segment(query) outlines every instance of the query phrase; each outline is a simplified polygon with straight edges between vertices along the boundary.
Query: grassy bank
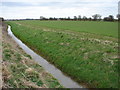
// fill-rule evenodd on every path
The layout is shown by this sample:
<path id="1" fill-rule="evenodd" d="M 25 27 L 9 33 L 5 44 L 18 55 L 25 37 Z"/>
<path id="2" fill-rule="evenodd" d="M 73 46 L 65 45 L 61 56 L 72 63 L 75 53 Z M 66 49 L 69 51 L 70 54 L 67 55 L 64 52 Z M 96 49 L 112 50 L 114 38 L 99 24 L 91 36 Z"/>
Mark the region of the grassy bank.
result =
<path id="1" fill-rule="evenodd" d="M 52 75 L 47 72 L 38 64 L 33 60 L 32 60 L 31 56 L 27 55 L 12 39 L 12 38 L 7 35 L 7 32 L 5 27 L 3 30 L 3 36 L 2 34 L 3 38 L 2 42 L 3 48 L 3 55 L 2 53 L 3 57 L 2 68 L 3 72 L 2 70 L 3 86 L 1 87 L 6 88 L 63 88 L 56 79 L 52 77 Z"/>
<path id="2" fill-rule="evenodd" d="M 17 37 L 19 38 L 30 47 L 36 51 L 38 53 L 42 55 L 48 60 L 68 75 L 70 76 L 80 83 L 84 84 L 84 83 L 89 85 L 91 87 L 108 88 L 112 87 L 113 88 L 117 88 L 118 86 L 118 75 L 117 68 L 118 68 L 117 64 L 118 60 L 117 53 L 117 46 L 118 48 L 117 41 L 117 36 L 116 23 L 100 22 L 76 22 L 56 21 L 51 22 L 47 21 L 21 21 L 18 21 L 14 22 L 7 22 L 12 26 L 12 30 Z M 91 32 L 89 33 L 84 33 L 86 32 Z M 108 36 L 112 36 L 113 37 L 108 37 Z M 97 34 L 92 34 L 95 33 Z"/>

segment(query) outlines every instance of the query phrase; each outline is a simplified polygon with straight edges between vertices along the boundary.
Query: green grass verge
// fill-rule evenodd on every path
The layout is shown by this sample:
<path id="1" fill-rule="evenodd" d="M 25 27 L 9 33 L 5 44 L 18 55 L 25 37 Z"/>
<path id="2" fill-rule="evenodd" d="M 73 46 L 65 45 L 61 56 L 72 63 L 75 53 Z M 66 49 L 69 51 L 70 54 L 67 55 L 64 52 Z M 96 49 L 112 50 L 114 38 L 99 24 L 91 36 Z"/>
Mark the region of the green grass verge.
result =
<path id="1" fill-rule="evenodd" d="M 7 22 L 12 26 L 12 30 L 14 34 L 30 47 L 32 48 L 37 52 L 42 55 L 46 58 L 57 67 L 59 68 L 68 75 L 70 76 L 78 82 L 81 83 L 86 83 L 90 85 L 90 87 L 105 88 L 117 88 L 118 86 L 118 74 L 117 67 L 118 69 L 117 62 L 118 64 L 117 49 L 118 45 L 117 40 L 117 38 L 112 38 L 117 37 L 116 32 L 116 22 L 115 23 L 107 22 L 80 22 L 72 21 L 74 22 L 67 21 L 63 22 L 56 22 L 57 24 L 56 26 L 55 21 L 51 22 L 47 21 L 19 21 L 17 22 Z M 96 33 L 98 34 L 82 33 L 81 31 L 87 30 L 87 32 Z M 78 30 L 78 23 L 82 24 Z M 104 36 L 105 35 L 109 35 L 113 37 L 110 37 Z M 104 31 L 100 31 L 100 29 L 102 30 Z"/>
<path id="2" fill-rule="evenodd" d="M 3 88 L 63 88 L 63 86 L 61 86 L 57 79 L 53 78 L 53 76 L 45 71 L 41 66 L 34 61 L 32 60 L 31 56 L 28 55 L 22 51 L 18 50 L 19 48 L 17 50 L 12 47 L 11 48 L 11 44 L 5 43 L 3 39 L 3 59 L 2 66 L 3 64 L 2 69 L 2 73 L 3 83 L 4 81 L 3 86 Z"/>

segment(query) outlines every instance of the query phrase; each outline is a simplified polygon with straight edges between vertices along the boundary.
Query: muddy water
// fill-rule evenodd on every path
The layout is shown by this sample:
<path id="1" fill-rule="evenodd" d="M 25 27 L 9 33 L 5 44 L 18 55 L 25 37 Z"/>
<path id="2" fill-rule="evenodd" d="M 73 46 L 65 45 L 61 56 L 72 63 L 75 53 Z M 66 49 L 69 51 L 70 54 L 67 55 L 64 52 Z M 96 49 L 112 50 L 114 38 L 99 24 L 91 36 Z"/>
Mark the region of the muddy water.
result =
<path id="1" fill-rule="evenodd" d="M 58 69 L 53 65 L 51 64 L 46 60 L 37 54 L 23 43 L 23 42 L 16 37 L 14 37 L 16 36 L 12 33 L 11 28 L 12 27 L 8 26 L 8 35 L 10 35 L 22 49 L 28 54 L 37 62 L 47 71 L 52 74 L 55 78 L 59 80 L 60 84 L 64 86 L 66 88 L 82 88 L 84 87 L 80 85 L 74 81 L 69 77 L 65 75 Z"/>

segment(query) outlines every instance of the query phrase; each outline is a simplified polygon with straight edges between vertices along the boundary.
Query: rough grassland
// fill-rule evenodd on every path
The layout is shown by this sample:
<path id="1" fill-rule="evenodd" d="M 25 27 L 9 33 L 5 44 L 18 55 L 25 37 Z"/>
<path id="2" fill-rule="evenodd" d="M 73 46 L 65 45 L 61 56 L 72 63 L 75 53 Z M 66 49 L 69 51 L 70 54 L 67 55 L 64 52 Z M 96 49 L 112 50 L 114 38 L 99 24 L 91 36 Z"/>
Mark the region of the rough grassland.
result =
<path id="1" fill-rule="evenodd" d="M 12 38 L 8 35 L 7 34 L 6 28 L 4 28 L 2 32 L 3 32 L 3 38 L 2 42 L 3 48 L 3 52 L 2 56 L 3 54 L 2 70 L 3 70 L 2 73 L 2 77 L 3 83 L 2 87 L 5 88 L 62 88 L 62 87 L 56 79 L 51 76 L 52 75 L 48 73 L 38 64 L 28 55 L 16 44 Z"/>
<path id="2" fill-rule="evenodd" d="M 112 87 L 113 88 L 117 88 L 118 86 L 118 73 L 117 68 L 118 68 L 117 64 L 118 62 L 117 51 L 118 47 L 117 38 L 114 37 L 117 37 L 117 23 L 115 22 L 92 22 L 62 21 L 17 21 L 15 22 L 7 22 L 12 26 L 12 30 L 17 37 L 19 38 L 30 47 L 36 51 L 38 53 L 43 56 L 57 67 L 59 68 L 68 75 L 70 76 L 78 82 L 80 83 L 89 85 L 91 87 L 108 88 Z M 84 33 L 86 32 L 91 32 L 89 33 Z M 110 36 L 112 37 L 107 37 Z"/>

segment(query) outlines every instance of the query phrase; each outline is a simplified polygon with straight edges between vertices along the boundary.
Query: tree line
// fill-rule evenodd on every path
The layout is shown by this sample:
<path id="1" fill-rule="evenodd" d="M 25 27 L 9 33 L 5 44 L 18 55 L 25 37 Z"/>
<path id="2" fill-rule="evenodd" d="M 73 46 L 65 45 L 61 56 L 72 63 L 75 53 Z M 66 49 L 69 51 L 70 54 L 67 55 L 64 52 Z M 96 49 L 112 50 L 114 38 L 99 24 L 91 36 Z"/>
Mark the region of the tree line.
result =
<path id="1" fill-rule="evenodd" d="M 67 18 L 65 17 L 66 18 L 61 18 L 51 17 L 47 18 L 43 16 L 39 16 L 41 17 L 38 19 L 33 19 L 29 18 L 23 19 L 5 19 L 6 22 L 7 21 L 13 21 L 26 20 L 67 20 L 80 21 L 109 21 L 113 22 L 116 21 L 120 21 L 120 14 L 117 14 L 116 17 L 118 19 L 115 19 L 113 15 L 109 15 L 108 17 L 104 17 L 103 19 L 100 17 L 103 17 L 99 14 L 96 14 L 92 15 L 92 17 L 83 16 L 83 18 L 81 15 L 75 16 L 72 18 L 68 16 Z M 0 17 L 0 21 L 3 21 L 4 19 L 5 18 Z"/>
<path id="2" fill-rule="evenodd" d="M 75 16 L 72 18 L 69 17 L 65 18 L 61 18 L 51 17 L 47 18 L 43 16 L 40 16 L 40 20 L 74 20 L 77 21 L 75 20 L 84 21 L 102 21 L 100 20 L 105 21 L 120 21 L 120 14 L 117 14 L 116 17 L 118 19 L 115 19 L 113 15 L 109 15 L 108 17 L 104 17 L 103 19 L 100 17 L 103 17 L 99 14 L 96 14 L 92 15 L 92 17 L 88 17 L 84 16 L 82 17 L 81 15 Z"/>

